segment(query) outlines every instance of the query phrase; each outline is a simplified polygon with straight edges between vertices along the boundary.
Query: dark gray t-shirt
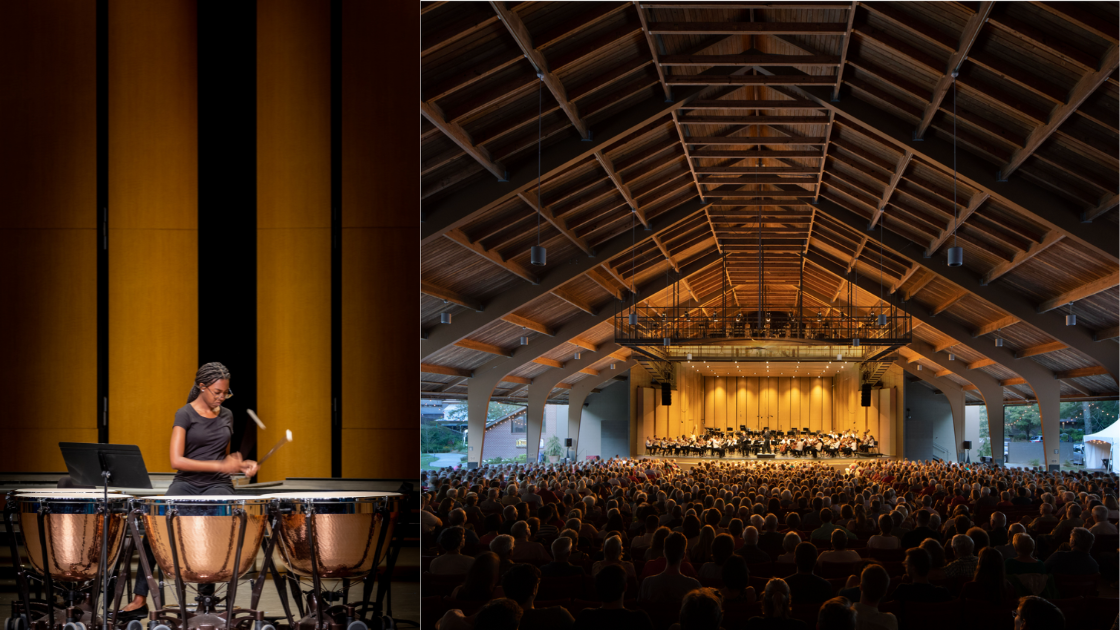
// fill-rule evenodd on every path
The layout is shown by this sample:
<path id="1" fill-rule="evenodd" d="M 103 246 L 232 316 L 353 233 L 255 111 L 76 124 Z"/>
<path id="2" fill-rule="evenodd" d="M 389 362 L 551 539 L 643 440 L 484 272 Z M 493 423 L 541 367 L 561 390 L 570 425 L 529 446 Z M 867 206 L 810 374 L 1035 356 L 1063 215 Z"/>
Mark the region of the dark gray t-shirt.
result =
<path id="1" fill-rule="evenodd" d="M 218 417 L 212 418 L 201 417 L 189 403 L 178 410 L 175 415 L 174 426 L 186 429 L 186 439 L 183 457 L 195 460 L 224 460 L 233 432 L 233 419 L 231 410 L 221 407 Z M 225 473 L 185 471 L 177 472 L 174 480 L 188 483 L 193 486 L 230 485 L 230 475 Z"/>

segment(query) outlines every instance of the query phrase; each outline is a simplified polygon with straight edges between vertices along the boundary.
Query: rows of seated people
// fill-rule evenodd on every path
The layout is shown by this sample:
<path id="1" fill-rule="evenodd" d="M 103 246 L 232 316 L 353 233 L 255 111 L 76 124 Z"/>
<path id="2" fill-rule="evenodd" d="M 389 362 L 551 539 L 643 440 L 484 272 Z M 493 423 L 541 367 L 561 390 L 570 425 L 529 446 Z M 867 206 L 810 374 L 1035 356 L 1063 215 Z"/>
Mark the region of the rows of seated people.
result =
<path id="1" fill-rule="evenodd" d="M 447 472 L 429 477 L 422 516 L 424 544 L 439 554 L 424 557 L 422 618 L 425 627 L 452 630 L 495 627 L 602 628 L 617 626 L 666 630 L 670 628 L 945 628 L 946 623 L 979 628 L 1108 628 L 1117 620 L 1117 477 L 903 461 L 854 464 L 846 470 L 818 464 L 707 463 L 685 471 L 665 461 L 611 460 L 577 466 L 501 467 Z"/>

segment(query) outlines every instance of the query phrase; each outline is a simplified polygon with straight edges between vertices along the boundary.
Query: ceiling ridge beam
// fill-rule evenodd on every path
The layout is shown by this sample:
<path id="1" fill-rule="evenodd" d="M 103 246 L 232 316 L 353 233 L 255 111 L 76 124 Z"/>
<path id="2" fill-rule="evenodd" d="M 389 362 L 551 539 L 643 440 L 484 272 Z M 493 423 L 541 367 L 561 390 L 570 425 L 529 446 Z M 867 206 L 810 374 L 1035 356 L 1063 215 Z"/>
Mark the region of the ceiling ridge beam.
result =
<path id="1" fill-rule="evenodd" d="M 934 256 L 944 243 L 960 229 L 968 218 L 979 209 L 982 204 L 990 198 L 989 194 L 983 191 L 974 194 L 970 200 L 968 205 L 959 215 L 937 238 L 933 239 L 927 248 L 925 254 L 926 258 Z"/>
<path id="2" fill-rule="evenodd" d="M 623 197 L 626 202 L 637 215 L 637 217 L 644 227 L 648 227 L 649 223 L 644 211 L 635 200 L 630 190 L 622 181 L 611 162 L 601 151 L 595 151 L 593 155 L 602 167 L 610 180 Z"/>
<path id="3" fill-rule="evenodd" d="M 1120 269 L 1104 277 L 1096 279 L 1041 303 L 1037 308 L 1037 313 L 1044 313 L 1068 304 L 1090 297 L 1099 293 L 1120 285 Z"/>
<path id="4" fill-rule="evenodd" d="M 1016 148 L 1009 160 L 1000 168 L 999 179 L 1005 180 L 1013 173 L 1057 130 L 1059 126 L 1115 72 L 1120 62 L 1120 47 L 1114 42 L 1100 59 L 1098 68 L 1080 78 L 1071 90 L 1068 98 L 1065 103 L 1060 104 L 1052 111 L 1046 124 L 1033 128 L 1023 146 Z"/>
<path id="5" fill-rule="evenodd" d="M 926 106 L 919 124 L 914 133 L 914 139 L 921 139 L 929 128 L 935 114 L 939 111 L 941 103 L 952 85 L 960 68 L 978 37 L 996 2 L 981 2 L 976 13 L 970 16 L 963 29 L 956 49 L 946 63 L 946 69 L 937 82 L 930 99 L 930 103 Z"/>
<path id="6" fill-rule="evenodd" d="M 498 15 L 517 45 L 536 69 L 538 76 L 553 96 L 581 137 L 585 139 L 590 138 L 590 131 L 586 122 L 580 117 L 577 106 L 569 100 L 565 88 L 559 78 L 550 71 L 546 58 L 533 44 L 531 35 L 527 27 L 516 12 L 508 7 L 500 0 L 490 0 L 490 4 Z"/>
<path id="7" fill-rule="evenodd" d="M 506 181 L 508 177 L 505 167 L 492 159 L 488 150 L 484 146 L 475 145 L 467 133 L 458 123 L 446 120 L 441 109 L 436 104 L 420 100 L 422 115 L 446 136 L 450 140 L 495 177 L 500 182 Z"/>

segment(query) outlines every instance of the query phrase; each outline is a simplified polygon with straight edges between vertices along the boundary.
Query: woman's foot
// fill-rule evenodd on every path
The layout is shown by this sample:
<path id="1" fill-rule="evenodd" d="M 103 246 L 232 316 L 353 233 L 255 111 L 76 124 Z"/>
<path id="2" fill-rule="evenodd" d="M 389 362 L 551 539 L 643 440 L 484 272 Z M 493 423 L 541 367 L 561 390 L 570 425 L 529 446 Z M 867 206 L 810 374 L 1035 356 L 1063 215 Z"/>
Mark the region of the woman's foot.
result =
<path id="1" fill-rule="evenodd" d="M 136 610 L 142 607 L 146 607 L 146 597 L 137 595 L 128 605 L 120 610 L 120 612 L 126 612 Z"/>

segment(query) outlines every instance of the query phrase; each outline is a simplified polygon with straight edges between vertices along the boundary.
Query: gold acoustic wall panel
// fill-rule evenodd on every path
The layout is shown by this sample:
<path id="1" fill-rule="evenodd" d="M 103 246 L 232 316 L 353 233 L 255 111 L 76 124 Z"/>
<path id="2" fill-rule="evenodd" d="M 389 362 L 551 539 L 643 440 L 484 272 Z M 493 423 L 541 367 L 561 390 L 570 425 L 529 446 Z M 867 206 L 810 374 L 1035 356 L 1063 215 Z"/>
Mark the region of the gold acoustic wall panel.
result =
<path id="1" fill-rule="evenodd" d="M 393 58 L 412 44 L 419 29 L 419 13 L 413 3 L 343 0 L 342 121 L 342 476 L 374 479 L 412 477 L 419 466 L 417 423 L 400 412 L 400 405 L 414 391 L 413 372 L 403 368 L 414 360 L 415 312 L 402 307 L 405 298 L 412 299 L 419 282 L 419 225 L 416 214 L 420 183 L 415 174 L 419 148 L 406 125 L 385 123 L 405 117 L 403 94 L 419 93 L 418 73 L 406 64 L 378 64 L 373 60 Z M 377 36 L 370 35 L 376 24 L 393 26 L 377 29 Z M 413 153 L 400 153 L 405 146 Z"/>
<path id="2" fill-rule="evenodd" d="M 832 378 L 798 377 L 703 377 L 705 401 L 704 407 L 705 419 L 697 427 L 711 427 L 725 430 L 730 425 L 736 432 L 742 424 L 752 431 L 768 426 L 773 430 L 788 430 L 794 427 L 828 431 L 833 429 L 832 414 Z"/>
<path id="3" fill-rule="evenodd" d="M 175 411 L 185 404 L 198 364 L 197 155 L 197 52 L 196 3 L 188 0 L 110 0 L 109 5 L 109 378 L 110 442 L 139 444 L 149 471 L 170 471 L 169 444 Z M 220 314 L 221 301 L 215 296 L 214 309 Z"/>
<path id="4" fill-rule="evenodd" d="M 5 357 L 0 366 L 0 378 L 11 387 L 0 423 L 7 452 L 0 460 L 0 471 L 65 471 L 58 441 L 97 442 L 96 305 L 96 164 L 95 7 L 93 3 L 22 0 L 0 4 L 0 74 L 6 86 L 0 98 L 0 188 L 3 192 L 4 211 L 0 229 L 0 266 L 5 270 L 4 305 L 0 309 L 0 326 L 5 332 Z"/>
<path id="5" fill-rule="evenodd" d="M 265 481 L 296 477 L 329 477 L 331 472 L 330 237 L 330 3 L 325 0 L 272 0 L 257 3 L 257 197 L 258 413 L 268 428 L 258 433 L 259 448 L 269 449 L 289 430 L 293 431 L 294 443 L 278 452 L 261 469 L 257 479 Z"/>

